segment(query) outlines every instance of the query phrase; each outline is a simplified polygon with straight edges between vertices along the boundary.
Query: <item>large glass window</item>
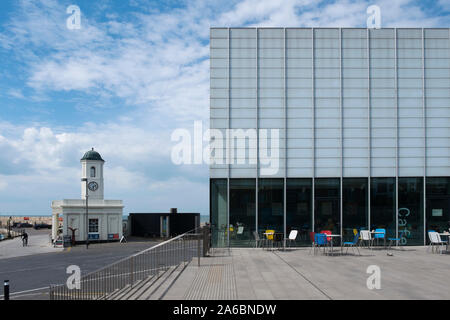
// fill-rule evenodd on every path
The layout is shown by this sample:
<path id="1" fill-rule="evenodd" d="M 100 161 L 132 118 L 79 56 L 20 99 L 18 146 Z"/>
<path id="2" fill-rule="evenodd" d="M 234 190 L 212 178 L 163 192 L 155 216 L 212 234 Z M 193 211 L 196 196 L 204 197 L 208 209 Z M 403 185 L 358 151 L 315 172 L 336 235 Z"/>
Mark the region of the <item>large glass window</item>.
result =
<path id="1" fill-rule="evenodd" d="M 441 233 L 449 230 L 450 226 L 450 177 L 431 177 L 426 179 L 426 215 L 427 231 L 430 230 L 436 231 Z M 442 239 L 445 241 L 448 239 Z M 428 235 L 427 240 L 428 242 Z"/>
<path id="2" fill-rule="evenodd" d="M 388 177 L 386 178 L 371 178 L 371 201 L 370 230 L 374 230 L 378 228 L 386 229 L 387 237 L 396 237 L 396 187 L 395 178 Z"/>
<path id="3" fill-rule="evenodd" d="M 89 233 L 98 233 L 99 231 L 99 220 L 97 219 L 89 219 Z"/>
<path id="4" fill-rule="evenodd" d="M 315 225 L 314 227 L 316 233 L 324 230 L 329 230 L 335 234 L 340 234 L 340 178 L 317 178 L 315 181 Z"/>
<path id="5" fill-rule="evenodd" d="M 288 236 L 291 230 L 298 230 L 297 244 L 310 244 L 309 237 L 309 232 L 311 231 L 312 215 L 312 179 L 287 179 L 286 192 L 286 236 Z"/>
<path id="6" fill-rule="evenodd" d="M 210 217 L 212 237 L 212 245 L 215 247 L 224 247 L 228 246 L 226 234 L 227 224 L 227 179 L 211 179 L 210 184 Z"/>
<path id="7" fill-rule="evenodd" d="M 398 198 L 399 202 L 398 209 L 398 224 L 399 234 L 403 229 L 405 232 L 403 243 L 409 245 L 424 245 L 423 214 L 423 178 L 419 177 L 411 177 L 409 178 L 399 178 L 398 183 Z"/>
<path id="8" fill-rule="evenodd" d="M 284 219 L 283 196 L 283 191 L 284 183 L 283 179 L 259 179 L 258 186 L 259 184 L 258 205 L 258 228 L 260 231 L 271 230 L 275 230 L 275 232 L 284 233 Z"/>
<path id="9" fill-rule="evenodd" d="M 367 229 L 368 213 L 368 185 L 367 178 L 343 178 L 343 235 L 345 240 L 350 241 L 354 238 L 354 229 L 359 230 L 362 228 Z"/>
<path id="10" fill-rule="evenodd" d="M 230 179 L 230 219 L 229 217 L 230 224 L 229 226 L 230 246 L 246 246 L 251 245 L 251 240 L 254 239 L 253 234 L 256 228 L 256 179 Z"/>

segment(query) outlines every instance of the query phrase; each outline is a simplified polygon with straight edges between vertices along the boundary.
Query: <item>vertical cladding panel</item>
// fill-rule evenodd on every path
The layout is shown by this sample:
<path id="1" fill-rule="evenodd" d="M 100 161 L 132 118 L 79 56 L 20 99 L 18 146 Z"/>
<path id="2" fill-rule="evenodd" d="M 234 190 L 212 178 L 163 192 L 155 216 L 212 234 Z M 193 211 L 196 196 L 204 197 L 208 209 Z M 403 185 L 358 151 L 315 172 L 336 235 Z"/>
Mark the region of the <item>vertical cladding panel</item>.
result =
<path id="1" fill-rule="evenodd" d="M 425 144 L 424 145 L 423 92 L 422 32 L 422 29 L 397 29 L 397 35 L 398 43 L 403 44 L 397 48 L 398 82 L 398 104 L 399 108 L 398 129 L 399 136 L 398 145 L 399 176 L 423 176 Z"/>
<path id="2" fill-rule="evenodd" d="M 258 98 L 259 102 L 258 121 L 258 126 L 261 138 L 265 131 L 268 137 L 272 138 L 272 132 L 277 131 L 279 137 L 277 148 L 269 138 L 265 146 L 260 144 L 260 154 L 267 154 L 268 157 L 273 156 L 272 167 L 278 167 L 278 171 L 269 173 L 260 169 L 260 176 L 279 177 L 284 177 L 285 152 L 284 145 L 285 131 L 284 108 L 284 28 L 260 28 L 258 31 L 258 71 L 259 76 L 258 81 Z M 260 168 L 267 168 L 271 165 L 260 159 Z M 278 156 L 272 152 L 278 150 Z"/>
<path id="3" fill-rule="evenodd" d="M 225 137 L 225 129 L 228 128 L 228 79 L 229 75 L 228 64 L 228 28 L 212 28 L 210 31 L 210 92 L 210 129 L 219 129 Z M 226 159 L 222 159 L 223 163 L 218 162 L 210 165 L 210 178 L 226 178 L 228 174 L 228 168 L 224 161 Z M 223 149 L 223 154 L 225 154 L 225 149 Z"/>
<path id="4" fill-rule="evenodd" d="M 368 90 L 367 34 L 366 29 L 342 29 L 342 92 L 343 124 L 343 176 L 348 177 L 357 177 L 368 176 L 368 110 L 367 106 Z"/>
<path id="5" fill-rule="evenodd" d="M 449 29 L 424 29 L 425 75 L 426 79 L 425 86 L 426 126 L 426 162 L 427 176 L 450 176 L 450 171 L 450 88 L 450 68 L 449 64 L 450 58 L 450 33 Z"/>
<path id="6" fill-rule="evenodd" d="M 370 152 L 371 162 L 370 167 L 372 176 L 395 176 L 396 168 L 396 141 L 397 137 L 396 104 L 395 79 L 396 75 L 395 46 L 395 29 L 371 29 L 369 32 L 369 38 L 370 90 L 370 128 L 371 148 Z"/>
<path id="7" fill-rule="evenodd" d="M 286 65 L 287 69 L 286 80 L 286 97 L 287 117 L 288 117 L 286 134 L 287 142 L 287 177 L 311 177 L 313 174 L 313 143 L 312 126 L 313 118 L 312 95 L 312 29 L 286 29 Z"/>
<path id="8" fill-rule="evenodd" d="M 315 120 L 315 155 L 316 177 L 335 177 L 340 176 L 341 162 L 340 117 L 340 77 L 339 34 L 340 30 L 337 28 L 314 29 L 314 70 Z"/>
<path id="9" fill-rule="evenodd" d="M 233 157 L 233 162 L 230 166 L 230 177 L 255 177 L 256 160 L 251 151 L 256 152 L 256 140 L 251 138 L 251 131 L 256 130 L 256 120 L 257 114 L 256 110 L 257 88 L 257 60 L 256 62 L 257 53 L 256 28 L 230 28 L 230 87 L 229 91 L 230 97 L 230 121 L 229 126 L 237 135 L 241 133 L 245 140 L 245 148 L 241 148 L 237 139 L 233 139 L 234 143 L 230 145 L 230 153 Z M 232 149 L 231 145 L 235 145 Z"/>
<path id="10" fill-rule="evenodd" d="M 260 128 L 287 128 L 280 131 L 280 144 L 282 148 L 286 137 L 287 173 L 289 177 L 304 177 L 313 175 L 313 158 L 316 157 L 317 176 L 339 176 L 340 162 L 340 123 L 339 100 L 342 93 L 343 176 L 367 176 L 370 166 L 372 176 L 395 176 L 396 146 L 398 142 L 399 176 L 422 176 L 424 165 L 428 176 L 450 176 L 449 156 L 450 150 L 450 51 L 449 29 L 426 29 L 422 40 L 422 29 L 397 29 L 397 44 L 394 29 L 370 30 L 370 55 L 367 54 L 366 29 L 342 29 L 342 74 L 339 67 L 339 28 L 314 29 L 314 51 L 312 45 L 312 30 L 308 28 L 287 28 L 285 41 L 283 29 L 259 29 L 259 37 L 257 42 L 255 28 L 234 28 L 230 30 L 231 38 L 228 42 L 228 28 L 211 28 L 210 128 L 255 128 L 257 121 Z M 227 166 L 210 166 L 211 177 L 225 177 L 227 172 Z M 247 166 L 240 169 L 232 165 L 233 175 L 254 176 L 254 171 Z M 368 90 L 370 86 L 370 115 L 368 111 Z M 316 141 L 312 141 L 314 119 Z M 284 105 L 288 121 L 284 122 Z M 371 146 L 370 155 L 368 148 L 369 133 Z M 257 119 L 256 106 L 257 97 L 259 110 Z M 340 79 L 342 75 L 342 91 L 340 91 Z M 314 70 L 311 66 L 314 52 Z M 313 78 L 315 87 L 313 105 Z M 232 56 L 228 62 L 228 50 Z"/>

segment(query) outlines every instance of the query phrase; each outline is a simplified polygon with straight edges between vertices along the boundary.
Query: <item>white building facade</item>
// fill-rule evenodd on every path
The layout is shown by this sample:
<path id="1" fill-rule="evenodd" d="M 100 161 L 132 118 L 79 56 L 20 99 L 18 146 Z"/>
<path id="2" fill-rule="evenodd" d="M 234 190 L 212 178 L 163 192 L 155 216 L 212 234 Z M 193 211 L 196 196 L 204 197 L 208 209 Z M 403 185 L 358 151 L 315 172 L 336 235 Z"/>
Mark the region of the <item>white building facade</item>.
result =
<path id="1" fill-rule="evenodd" d="M 70 236 L 74 235 L 77 242 L 85 242 L 88 236 L 90 241 L 100 241 L 119 240 L 122 236 L 122 229 L 123 202 L 120 200 L 104 200 L 104 188 L 103 167 L 105 162 L 99 153 L 93 149 L 85 153 L 81 161 L 82 170 L 81 175 L 81 199 L 69 199 L 52 201 L 53 226 L 57 226 L 56 222 L 61 214 L 63 218 L 63 236 Z M 58 235 L 58 229 L 52 228 L 52 239 L 56 239 Z M 86 213 L 86 199 L 88 204 Z"/>
<path id="2" fill-rule="evenodd" d="M 380 29 L 346 28 L 211 28 L 210 41 L 211 82 L 210 93 L 210 128 L 222 131 L 225 137 L 227 129 L 255 130 L 256 136 L 248 134 L 243 145 L 227 143 L 224 147 L 223 154 L 238 153 L 239 148 L 246 149 L 247 162 L 216 163 L 210 164 L 210 211 L 214 245 L 247 245 L 257 232 L 272 230 L 288 235 L 290 230 L 299 230 L 298 244 L 310 244 L 309 233 L 330 230 L 350 240 L 354 230 L 384 228 L 388 237 L 402 236 L 402 244 L 426 244 L 426 230 L 449 230 L 450 223 L 450 29 L 396 28 Z M 270 149 L 270 140 L 261 144 L 261 135 L 272 137 L 272 129 L 278 130 L 278 172 L 265 174 L 266 163 L 261 162 L 261 152 Z M 237 234 L 238 226 L 244 229 Z"/>

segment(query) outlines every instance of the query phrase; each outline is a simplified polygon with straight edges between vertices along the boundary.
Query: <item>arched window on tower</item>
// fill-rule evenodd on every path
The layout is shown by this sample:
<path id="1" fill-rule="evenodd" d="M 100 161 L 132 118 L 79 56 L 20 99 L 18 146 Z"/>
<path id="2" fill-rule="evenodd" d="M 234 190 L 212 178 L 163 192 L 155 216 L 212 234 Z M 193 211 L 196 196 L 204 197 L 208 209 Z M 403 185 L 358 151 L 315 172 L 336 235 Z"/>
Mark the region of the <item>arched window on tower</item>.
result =
<path id="1" fill-rule="evenodd" d="M 90 176 L 91 178 L 95 178 L 96 176 L 96 171 L 95 167 L 91 167 L 90 170 Z"/>

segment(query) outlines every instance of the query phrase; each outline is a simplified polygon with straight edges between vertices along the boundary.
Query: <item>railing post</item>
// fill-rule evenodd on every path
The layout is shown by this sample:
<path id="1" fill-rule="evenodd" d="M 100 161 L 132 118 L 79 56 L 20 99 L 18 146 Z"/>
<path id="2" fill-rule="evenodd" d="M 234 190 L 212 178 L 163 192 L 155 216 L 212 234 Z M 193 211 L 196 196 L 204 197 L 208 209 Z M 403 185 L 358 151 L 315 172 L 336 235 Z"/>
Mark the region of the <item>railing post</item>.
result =
<path id="1" fill-rule="evenodd" d="M 132 285 L 134 281 L 134 257 L 131 257 L 130 260 L 130 285 Z"/>
<path id="2" fill-rule="evenodd" d="M 200 240 L 201 235 L 199 234 L 197 234 L 197 247 L 198 263 L 198 267 L 200 267 L 200 256 L 201 252 L 200 245 L 201 241 Z"/>
<path id="3" fill-rule="evenodd" d="M 4 300 L 9 300 L 9 280 L 4 280 Z"/>

